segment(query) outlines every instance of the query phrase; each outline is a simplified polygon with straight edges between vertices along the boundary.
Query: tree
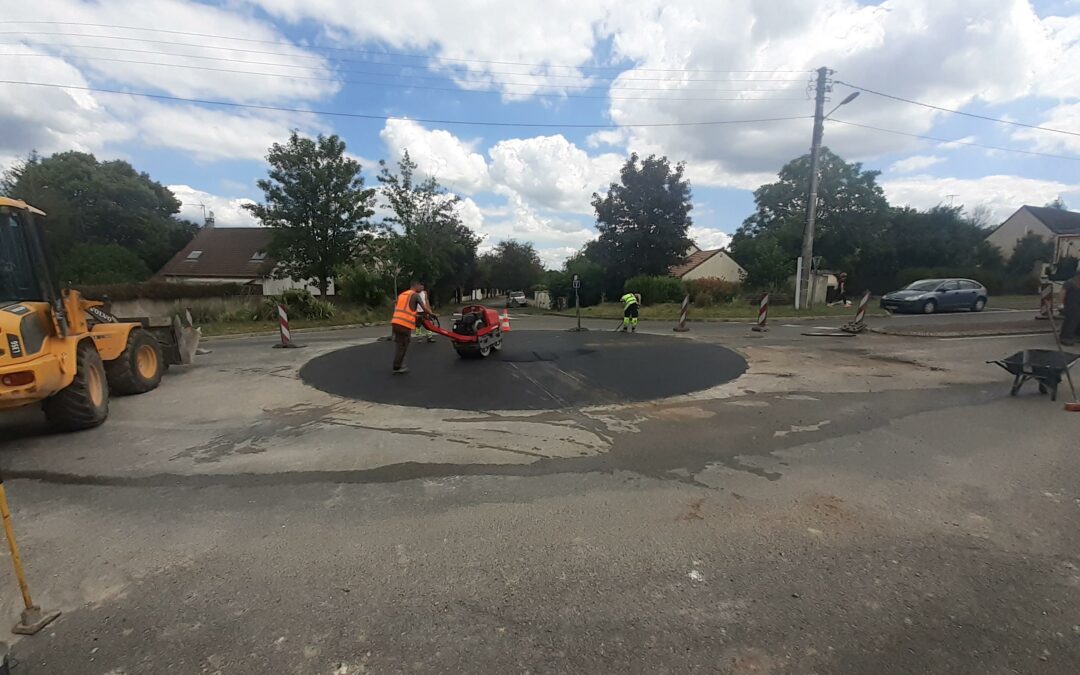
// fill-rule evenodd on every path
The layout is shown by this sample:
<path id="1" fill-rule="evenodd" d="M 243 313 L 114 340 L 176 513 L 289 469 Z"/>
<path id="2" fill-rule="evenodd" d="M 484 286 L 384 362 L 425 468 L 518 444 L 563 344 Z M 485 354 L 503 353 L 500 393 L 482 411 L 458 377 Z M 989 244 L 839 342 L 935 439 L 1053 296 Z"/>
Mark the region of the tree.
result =
<path id="1" fill-rule="evenodd" d="M 1060 195 L 1053 200 L 1045 205 L 1046 208 L 1050 208 L 1064 211 L 1068 210 L 1067 205 Z"/>
<path id="2" fill-rule="evenodd" d="M 272 237 L 268 252 L 280 264 L 279 273 L 298 281 L 314 280 L 324 298 L 336 270 L 353 259 L 358 250 L 371 236 L 373 226 L 368 219 L 373 215 L 374 189 L 365 189 L 359 162 L 345 155 L 345 144 L 337 135 L 319 136 L 315 139 L 303 137 L 295 129 L 285 144 L 274 143 L 266 156 L 269 163 L 268 178 L 259 180 L 256 185 L 264 192 L 264 203 L 244 205 L 264 226 L 272 228 Z"/>
<path id="3" fill-rule="evenodd" d="M 606 267 L 610 275 L 618 279 L 619 288 L 623 280 L 640 274 L 665 275 L 674 264 L 682 261 L 691 243 L 687 235 L 691 223 L 691 186 L 684 176 L 685 165 L 679 162 L 673 170 L 667 157 L 650 156 L 640 161 L 637 153 L 632 153 L 622 168 L 619 183 L 611 183 L 605 196 L 593 193 L 592 204 L 595 210 L 599 237 L 590 251 L 590 258 Z"/>
<path id="4" fill-rule="evenodd" d="M 417 183 L 413 176 L 417 167 L 406 150 L 398 164 L 398 173 L 392 172 L 385 161 L 380 161 L 381 170 L 378 178 L 383 196 L 394 215 L 384 220 L 385 235 L 392 240 L 395 260 L 400 273 L 424 281 L 434 301 L 444 302 L 450 299 L 455 291 L 474 282 L 477 276 L 477 250 L 481 239 L 459 220 L 458 212 L 459 198 L 443 189 L 433 176 Z"/>
<path id="5" fill-rule="evenodd" d="M 120 247 L 135 255 L 148 270 L 153 271 L 161 267 L 193 237 L 197 227 L 192 223 L 174 218 L 182 206 L 170 190 L 144 173 L 137 172 L 128 162 L 117 160 L 100 162 L 91 154 L 71 151 L 58 153 L 46 158 L 34 153 L 5 173 L 0 185 L 0 193 L 23 200 L 47 212 L 45 224 L 50 253 L 58 260 L 66 258 L 77 246 Z M 79 283 L 90 283 L 89 278 L 80 275 L 95 273 L 91 267 L 81 264 L 70 268 L 71 276 L 64 280 Z M 85 262 L 102 261 L 110 256 L 100 250 L 78 256 Z M 123 268 L 133 273 L 139 266 L 125 264 Z"/>
<path id="6" fill-rule="evenodd" d="M 822 267 L 840 269 L 853 273 L 860 271 L 862 254 L 879 247 L 887 226 L 889 206 L 882 189 L 876 182 L 879 171 L 863 170 L 861 163 L 849 163 L 823 147 L 820 156 L 820 173 L 814 249 L 815 255 L 823 258 Z M 792 262 L 800 254 L 806 217 L 810 164 L 809 154 L 788 162 L 779 172 L 777 182 L 761 186 L 754 193 L 756 210 L 735 233 L 731 247 L 734 258 L 753 265 L 753 240 L 767 234 L 773 241 L 767 246 L 771 252 L 776 247 Z"/>
<path id="7" fill-rule="evenodd" d="M 1028 233 L 1018 241 L 1009 259 L 1006 269 L 1011 276 L 1018 277 L 1027 277 L 1035 274 L 1037 262 L 1046 263 L 1052 261 L 1054 253 L 1054 245 L 1052 241 L 1047 240 L 1035 233 Z"/>
<path id="8" fill-rule="evenodd" d="M 490 286 L 506 290 L 529 290 L 541 280 L 544 267 L 532 243 L 522 243 L 511 239 L 499 242 L 489 260 L 485 260 L 490 266 Z"/>
<path id="9" fill-rule="evenodd" d="M 151 271 L 140 257 L 131 250 L 115 244 L 81 244 L 75 246 L 60 257 L 57 264 L 58 281 L 62 283 L 73 282 L 84 284 L 112 284 L 142 281 L 150 277 Z"/>

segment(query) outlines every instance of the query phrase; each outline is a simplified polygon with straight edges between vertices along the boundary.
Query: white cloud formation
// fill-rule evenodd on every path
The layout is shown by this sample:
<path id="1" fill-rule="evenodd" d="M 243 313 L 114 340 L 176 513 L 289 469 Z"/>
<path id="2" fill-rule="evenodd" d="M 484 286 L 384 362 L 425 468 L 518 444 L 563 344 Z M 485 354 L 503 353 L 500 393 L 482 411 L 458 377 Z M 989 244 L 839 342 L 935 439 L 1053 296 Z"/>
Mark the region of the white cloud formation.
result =
<path id="1" fill-rule="evenodd" d="M 444 185 L 456 191 L 471 195 L 489 186 L 488 166 L 483 156 L 473 150 L 475 143 L 465 142 L 446 130 L 430 130 L 412 120 L 388 120 L 380 134 L 389 151 L 391 162 L 396 162 L 407 149 L 411 158 L 418 166 L 418 171 L 427 176 L 434 176 Z"/>
<path id="2" fill-rule="evenodd" d="M 493 181 L 526 197 L 529 201 L 545 208 L 585 214 L 592 214 L 591 197 L 593 192 L 601 190 L 618 177 L 619 169 L 625 160 L 624 156 L 610 153 L 592 157 L 561 135 L 502 140 L 488 151 L 491 158 L 490 174 Z"/>
<path id="3" fill-rule="evenodd" d="M 691 226 L 688 232 L 690 239 L 693 240 L 698 247 L 704 250 L 710 250 L 720 248 L 725 248 L 730 244 L 732 236 L 729 234 L 716 229 L 698 226 Z"/>
<path id="4" fill-rule="evenodd" d="M 945 161 L 945 158 L 933 155 L 914 155 L 909 157 L 895 162 L 889 167 L 889 171 L 895 173 L 912 173 L 924 170 L 930 167 Z"/>
<path id="5" fill-rule="evenodd" d="M 1080 135 L 1073 135 L 1030 129 L 1020 129 L 1013 134 L 1013 138 L 1023 140 L 1030 141 L 1031 145 L 1036 151 L 1080 155 Z M 1044 127 L 1055 129 L 1071 131 L 1080 134 L 1080 102 L 1058 105 L 1048 111 L 1039 124 Z M 1080 70 L 1080 66 L 1073 69 Z"/>
<path id="6" fill-rule="evenodd" d="M 182 204 L 179 216 L 200 224 L 204 223 L 204 206 L 207 212 L 213 211 L 216 227 L 252 227 L 261 226 L 249 212 L 242 208 L 243 204 L 254 203 L 252 199 L 224 197 L 181 184 L 167 186 Z"/>
<path id="7" fill-rule="evenodd" d="M 277 102 L 326 98 L 339 90 L 340 83 L 323 55 L 294 45 L 273 26 L 246 13 L 200 3 L 177 0 L 110 0 L 106 2 L 86 2 L 78 0 L 7 0 L 5 17 L 25 17 L 40 21 L 81 22 L 116 26 L 159 27 L 175 31 L 218 34 L 274 42 L 270 45 L 170 35 L 141 30 L 70 25 L 49 26 L 29 25 L 17 40 L 77 64 L 88 80 L 110 85 L 120 83 L 136 89 L 158 91 L 181 97 L 212 97 L 235 101 Z M 40 58 L 4 58 L 3 61 L 23 61 L 33 69 Z M 226 69 L 270 74 L 265 76 L 222 72 Z M 198 68 L 150 66 L 144 63 L 179 64 Z M 235 63 L 219 59 L 231 59 L 258 63 Z M 103 39 L 93 36 L 115 36 L 121 39 Z M 273 52 L 269 54 L 256 54 L 251 51 Z"/>
<path id="8" fill-rule="evenodd" d="M 950 195 L 956 196 L 954 203 L 969 208 L 985 205 L 991 209 L 991 222 L 999 223 L 1023 205 L 1042 205 L 1060 196 L 1064 196 L 1067 202 L 1080 196 L 1080 183 L 1069 184 L 1057 181 L 1033 179 L 1009 175 L 994 175 L 971 179 L 949 178 L 921 175 L 902 179 L 886 180 L 881 183 L 890 202 L 898 206 L 907 205 L 922 209 L 950 203 Z"/>

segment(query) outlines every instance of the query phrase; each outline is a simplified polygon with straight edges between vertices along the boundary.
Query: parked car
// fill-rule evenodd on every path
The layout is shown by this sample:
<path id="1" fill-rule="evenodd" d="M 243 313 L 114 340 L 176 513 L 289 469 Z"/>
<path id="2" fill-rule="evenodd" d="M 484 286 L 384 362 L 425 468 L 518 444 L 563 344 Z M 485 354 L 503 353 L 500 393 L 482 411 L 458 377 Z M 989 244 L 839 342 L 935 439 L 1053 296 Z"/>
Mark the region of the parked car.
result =
<path id="1" fill-rule="evenodd" d="M 898 312 L 915 312 L 930 314 L 940 311 L 967 310 L 978 312 L 984 309 L 988 300 L 988 291 L 981 283 L 968 279 L 926 279 L 917 281 L 900 290 L 885 294 L 881 300 L 881 307 L 889 311 Z"/>
<path id="2" fill-rule="evenodd" d="M 508 308 L 519 307 L 525 307 L 527 304 L 527 299 L 526 294 L 522 291 L 515 291 L 508 294 L 507 305 Z"/>

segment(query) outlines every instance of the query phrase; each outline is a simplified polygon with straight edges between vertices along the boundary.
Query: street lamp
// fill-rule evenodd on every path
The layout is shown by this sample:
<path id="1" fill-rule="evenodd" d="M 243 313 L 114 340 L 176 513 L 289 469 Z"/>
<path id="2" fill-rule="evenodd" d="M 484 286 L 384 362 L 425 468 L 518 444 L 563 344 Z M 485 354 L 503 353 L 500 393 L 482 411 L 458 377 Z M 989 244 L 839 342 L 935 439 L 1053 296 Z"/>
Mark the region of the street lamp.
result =
<path id="1" fill-rule="evenodd" d="M 814 232 L 817 206 L 817 197 L 819 178 L 819 157 L 823 134 L 823 121 L 838 109 L 856 99 L 860 92 L 856 91 L 849 95 L 827 114 L 823 114 L 827 87 L 827 79 L 830 71 L 826 68 L 820 68 L 817 72 L 816 103 L 810 162 L 810 180 L 807 209 L 807 216 L 802 249 L 802 269 L 799 276 L 797 294 L 799 289 L 805 289 L 800 309 L 810 308 L 811 304 L 811 288 Z"/>

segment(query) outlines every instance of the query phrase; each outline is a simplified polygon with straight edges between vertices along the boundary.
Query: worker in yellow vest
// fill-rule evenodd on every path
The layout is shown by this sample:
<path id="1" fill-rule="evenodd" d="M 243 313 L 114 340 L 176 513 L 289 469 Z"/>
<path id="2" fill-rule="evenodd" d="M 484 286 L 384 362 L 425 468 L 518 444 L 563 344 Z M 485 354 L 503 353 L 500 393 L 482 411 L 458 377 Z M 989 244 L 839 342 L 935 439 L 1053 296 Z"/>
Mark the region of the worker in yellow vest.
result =
<path id="1" fill-rule="evenodd" d="M 416 280 L 412 280 L 408 289 L 400 293 L 396 301 L 391 323 L 395 345 L 395 355 L 393 365 L 393 374 L 403 374 L 408 372 L 408 368 L 404 364 L 405 356 L 418 320 L 418 315 L 422 310 L 429 316 L 435 316 L 421 293 L 424 289 L 424 285 Z"/>
<path id="2" fill-rule="evenodd" d="M 634 293 L 626 292 L 620 299 L 624 304 L 624 308 L 623 323 L 620 330 L 625 333 L 629 327 L 631 332 L 636 332 L 639 318 L 639 310 L 640 296 Z"/>

